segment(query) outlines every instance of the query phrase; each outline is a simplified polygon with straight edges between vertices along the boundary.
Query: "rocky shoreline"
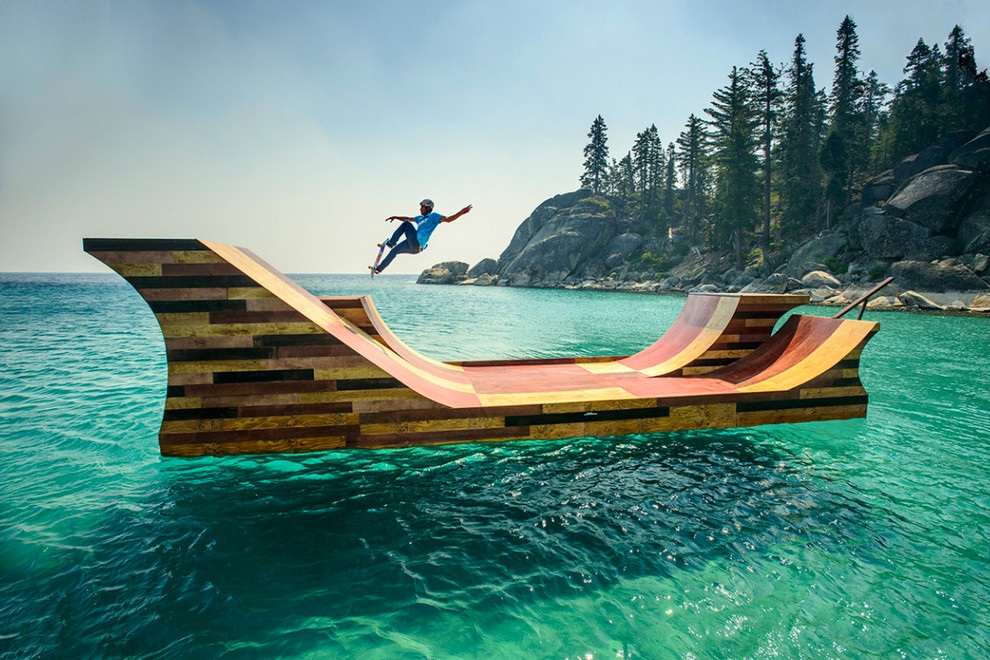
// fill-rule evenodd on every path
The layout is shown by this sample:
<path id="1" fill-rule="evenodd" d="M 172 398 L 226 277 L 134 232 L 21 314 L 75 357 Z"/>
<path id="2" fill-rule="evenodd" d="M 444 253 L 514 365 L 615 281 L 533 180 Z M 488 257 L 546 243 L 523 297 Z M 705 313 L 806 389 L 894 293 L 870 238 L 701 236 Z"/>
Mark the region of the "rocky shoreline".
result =
<path id="1" fill-rule="evenodd" d="M 686 295 L 690 293 L 788 293 L 808 295 L 813 306 L 845 307 L 858 299 L 877 285 L 879 281 L 844 282 L 824 270 L 813 270 L 799 279 L 776 273 L 765 279 L 755 279 L 743 275 L 727 286 L 714 284 L 711 277 L 680 279 L 679 286 L 673 286 L 668 277 L 663 280 L 623 281 L 610 277 L 591 279 L 575 284 L 565 284 L 554 287 L 531 287 L 589 291 L 612 291 L 649 294 Z M 962 313 L 990 316 L 990 291 L 932 291 L 906 288 L 896 280 L 873 296 L 866 306 L 871 310 L 909 310 L 913 311 Z M 416 283 L 474 286 L 494 286 L 499 284 L 499 276 L 484 272 L 479 275 L 469 276 L 468 264 L 461 262 L 443 262 L 423 271 Z M 698 279 L 708 279 L 709 283 L 692 283 Z M 936 264 L 924 264 L 928 266 L 947 268 Z M 915 265 L 908 262 L 904 265 L 908 267 Z"/>

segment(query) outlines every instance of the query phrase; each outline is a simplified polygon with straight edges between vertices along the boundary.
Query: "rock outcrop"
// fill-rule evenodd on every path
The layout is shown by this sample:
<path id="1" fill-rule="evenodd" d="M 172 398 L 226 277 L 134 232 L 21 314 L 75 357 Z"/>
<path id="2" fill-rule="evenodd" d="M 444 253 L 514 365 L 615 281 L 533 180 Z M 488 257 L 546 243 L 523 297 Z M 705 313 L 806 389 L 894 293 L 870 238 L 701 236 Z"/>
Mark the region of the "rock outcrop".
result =
<path id="1" fill-rule="evenodd" d="M 466 278 L 468 268 L 468 264 L 460 261 L 448 261 L 436 265 L 423 271 L 417 279 L 417 283 L 424 284 L 454 284 L 458 283 Z"/>
<path id="2" fill-rule="evenodd" d="M 622 236 L 623 223 L 615 205 L 609 200 L 593 196 L 589 190 L 579 190 L 551 198 L 539 206 L 518 228 L 509 245 L 498 258 L 497 274 L 501 284 L 512 286 L 541 287 L 561 286 L 567 281 L 594 273 L 599 274 L 607 262 L 618 264 L 635 249 L 635 238 Z"/>
<path id="3" fill-rule="evenodd" d="M 990 128 L 960 144 L 969 133 L 952 134 L 933 147 L 906 159 L 892 170 L 882 174 L 866 184 L 861 204 L 847 212 L 853 245 L 864 251 L 868 257 L 890 263 L 902 260 L 929 261 L 958 255 L 990 252 Z M 878 196 L 891 186 L 896 186 L 887 200 Z"/>

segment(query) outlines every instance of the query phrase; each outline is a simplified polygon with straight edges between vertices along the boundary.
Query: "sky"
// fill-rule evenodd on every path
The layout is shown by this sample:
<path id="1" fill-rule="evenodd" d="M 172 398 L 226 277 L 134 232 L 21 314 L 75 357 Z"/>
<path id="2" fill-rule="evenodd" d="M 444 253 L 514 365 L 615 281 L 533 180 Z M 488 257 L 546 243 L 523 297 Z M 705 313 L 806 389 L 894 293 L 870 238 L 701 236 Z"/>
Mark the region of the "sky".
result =
<path id="1" fill-rule="evenodd" d="M 426 252 L 398 257 L 389 272 L 417 273 L 441 261 L 498 258 L 521 222 L 545 199 L 577 189 L 591 122 L 602 114 L 612 156 L 628 153 L 637 133 L 654 123 L 664 144 L 676 140 L 691 113 L 701 116 L 734 66 L 747 66 L 764 49 L 774 63 L 790 61 L 796 36 L 803 33 L 818 87 L 831 88 L 836 29 L 847 14 L 856 22 L 863 70 L 894 86 L 917 39 L 941 46 L 956 23 L 971 37 L 980 69 L 990 65 L 990 4 L 985 0 L 859 0 L 808 2 L 789 0 L 468 0 L 257 1 L 248 0 L 0 0 L 0 272 L 101 272 L 107 269 L 80 249 L 83 237 L 200 238 L 245 246 L 286 273 L 366 273 L 381 240 L 395 227 L 385 217 L 417 214 L 421 198 L 435 199 L 437 211 L 448 215 L 471 203 L 473 212 L 437 229 Z"/>

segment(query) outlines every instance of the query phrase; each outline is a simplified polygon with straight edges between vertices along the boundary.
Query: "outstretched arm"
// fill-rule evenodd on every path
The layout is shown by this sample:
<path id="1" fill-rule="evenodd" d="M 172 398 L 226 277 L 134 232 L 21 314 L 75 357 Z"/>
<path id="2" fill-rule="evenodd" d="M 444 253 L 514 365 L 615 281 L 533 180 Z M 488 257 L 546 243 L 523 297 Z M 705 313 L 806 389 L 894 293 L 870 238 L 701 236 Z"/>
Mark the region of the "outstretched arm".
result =
<path id="1" fill-rule="evenodd" d="M 413 218 L 405 216 L 391 216 L 387 218 L 384 220 L 390 222 L 395 220 L 404 221 L 411 221 L 414 219 Z"/>
<path id="2" fill-rule="evenodd" d="M 472 210 L 472 206 L 470 204 L 454 214 L 450 216 L 446 216 L 441 219 L 441 222 L 452 222 Z"/>

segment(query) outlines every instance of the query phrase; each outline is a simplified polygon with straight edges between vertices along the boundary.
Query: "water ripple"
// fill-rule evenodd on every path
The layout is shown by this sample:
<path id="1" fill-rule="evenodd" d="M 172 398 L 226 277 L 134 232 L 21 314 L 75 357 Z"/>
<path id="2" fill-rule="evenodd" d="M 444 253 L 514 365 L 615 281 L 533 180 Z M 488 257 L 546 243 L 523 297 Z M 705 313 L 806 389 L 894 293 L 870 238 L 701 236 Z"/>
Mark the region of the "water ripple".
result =
<path id="1" fill-rule="evenodd" d="M 872 406 L 867 420 L 711 432 L 304 455 L 185 460 L 161 459 L 155 443 L 164 391 L 164 352 L 154 319 L 129 287 L 109 278 L 38 276 L 0 282 L 0 582 L 0 652 L 15 657 L 325 656 L 375 658 L 572 657 L 985 657 L 990 582 L 985 549 L 990 537 L 990 429 L 986 363 L 964 357 L 990 348 L 986 320 L 876 313 L 883 325 L 862 363 Z M 406 285 L 402 279 L 376 278 L 376 301 L 392 323 L 442 357 L 489 357 L 575 352 L 626 354 L 646 344 L 675 317 L 681 302 L 654 297 Z M 368 281 L 313 278 L 318 293 L 346 293 Z M 444 347 L 422 341 L 449 327 Z M 629 320 L 616 336 L 614 318 Z M 452 313 L 408 314 L 425 308 Z M 534 330 L 527 318 L 546 320 Z"/>

